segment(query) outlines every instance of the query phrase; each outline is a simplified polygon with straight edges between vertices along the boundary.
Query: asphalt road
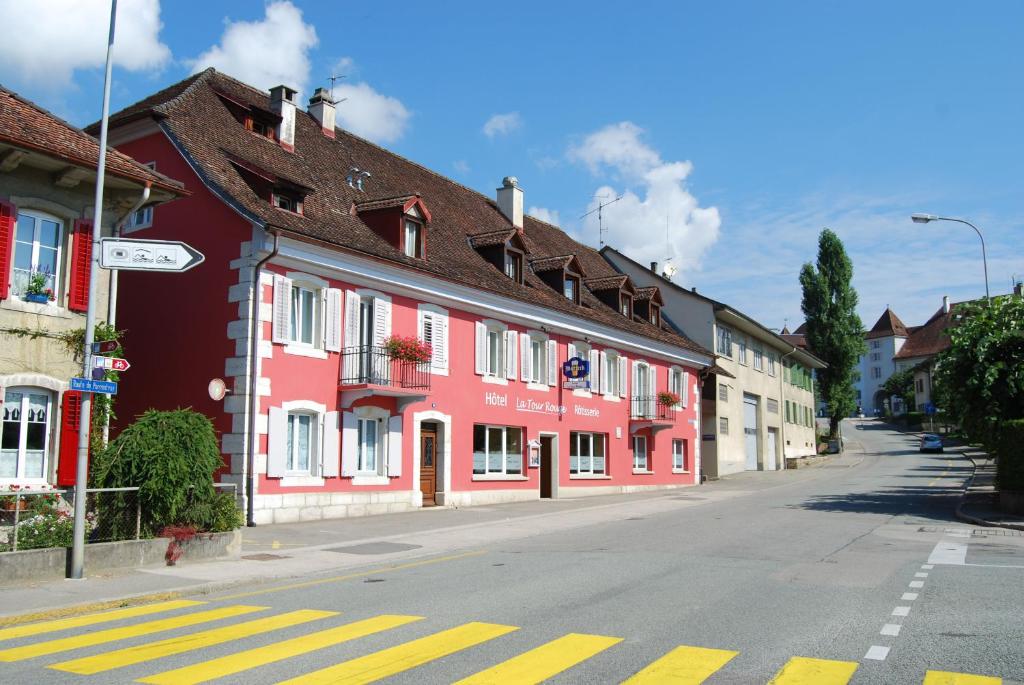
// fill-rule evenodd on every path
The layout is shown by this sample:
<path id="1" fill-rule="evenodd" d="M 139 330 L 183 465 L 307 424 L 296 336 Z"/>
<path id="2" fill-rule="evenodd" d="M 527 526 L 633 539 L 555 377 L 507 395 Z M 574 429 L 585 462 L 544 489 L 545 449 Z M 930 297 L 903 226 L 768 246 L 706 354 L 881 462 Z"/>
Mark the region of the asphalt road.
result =
<path id="1" fill-rule="evenodd" d="M 565 666 L 548 683 L 615 683 L 629 678 L 681 645 L 704 649 L 680 651 L 675 676 L 691 671 L 692 680 L 671 680 L 666 670 L 645 682 L 700 682 L 702 668 L 710 683 L 766 683 L 785 668 L 788 683 L 848 682 L 857 683 L 922 683 L 928 670 L 1002 677 L 1005 682 L 1024 681 L 1024 534 L 962 525 L 952 514 L 971 464 L 953 451 L 940 455 L 918 455 L 915 440 L 870 421 L 846 426 L 849 450 L 844 457 L 807 471 L 750 474 L 692 489 L 637 499 L 636 512 L 621 506 L 603 509 L 603 518 L 565 529 L 541 528 L 535 519 L 495 516 L 494 526 L 519 527 L 517 535 L 488 539 L 486 526 L 467 537 L 461 551 L 405 564 L 381 573 L 316 574 L 302 580 L 195 597 L 204 604 L 31 636 L 1 635 L 0 683 L 154 682 L 179 683 L 224 674 L 221 683 L 332 682 L 364 682 L 389 674 L 392 683 L 451 683 L 525 654 L 519 661 L 476 682 L 533 682 Z M 392 537 L 374 552 L 397 551 L 423 542 L 415 532 L 406 541 Z M 188 626 L 173 623 L 211 610 L 238 614 Z M 369 634 L 347 641 L 342 626 L 359 621 Z M 159 634 L 134 634 L 159 620 L 171 620 Z M 840 664 L 795 663 L 793 657 L 845 662 Z M 597 516 L 568 508 L 559 517 Z M 450 629 L 438 639 L 404 644 Z M 211 660 L 255 649 L 233 659 Z M 530 652 L 560 638 L 554 647 Z"/>

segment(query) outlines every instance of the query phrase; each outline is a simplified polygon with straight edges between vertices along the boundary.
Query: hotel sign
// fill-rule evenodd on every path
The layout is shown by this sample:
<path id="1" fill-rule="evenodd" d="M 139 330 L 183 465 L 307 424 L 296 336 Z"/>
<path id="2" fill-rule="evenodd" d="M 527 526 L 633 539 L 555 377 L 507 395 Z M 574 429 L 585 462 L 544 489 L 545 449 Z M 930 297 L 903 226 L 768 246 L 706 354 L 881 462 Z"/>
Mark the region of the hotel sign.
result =
<path id="1" fill-rule="evenodd" d="M 569 359 L 562 364 L 562 373 L 566 380 L 563 383 L 563 389 L 580 389 L 589 390 L 591 386 L 589 381 L 590 365 L 588 361 L 577 356 Z"/>

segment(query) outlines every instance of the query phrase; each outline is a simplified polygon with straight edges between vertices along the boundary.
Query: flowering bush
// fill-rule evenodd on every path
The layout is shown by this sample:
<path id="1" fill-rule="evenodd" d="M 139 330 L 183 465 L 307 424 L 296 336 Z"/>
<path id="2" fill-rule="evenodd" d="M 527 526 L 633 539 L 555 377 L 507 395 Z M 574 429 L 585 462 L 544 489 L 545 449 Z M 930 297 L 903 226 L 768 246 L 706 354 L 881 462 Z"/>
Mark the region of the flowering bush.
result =
<path id="1" fill-rule="evenodd" d="M 46 285 L 50 277 L 49 272 L 43 270 L 41 271 L 34 271 L 30 273 L 26 287 L 25 293 L 28 295 L 44 295 L 51 300 L 55 299 L 54 291 Z"/>
<path id="2" fill-rule="evenodd" d="M 430 345 L 414 337 L 391 336 L 384 341 L 384 347 L 390 357 L 402 361 L 418 363 L 428 363 L 432 356 L 432 349 Z"/>
<path id="3" fill-rule="evenodd" d="M 662 391 L 657 394 L 657 400 L 660 405 L 668 407 L 676 406 L 681 401 L 678 395 L 672 392 Z"/>

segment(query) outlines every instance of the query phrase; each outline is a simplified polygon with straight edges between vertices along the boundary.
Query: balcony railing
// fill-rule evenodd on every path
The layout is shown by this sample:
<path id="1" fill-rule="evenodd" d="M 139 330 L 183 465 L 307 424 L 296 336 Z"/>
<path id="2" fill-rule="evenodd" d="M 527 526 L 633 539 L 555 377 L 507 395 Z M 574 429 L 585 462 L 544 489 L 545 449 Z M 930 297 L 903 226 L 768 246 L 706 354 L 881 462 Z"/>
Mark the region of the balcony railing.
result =
<path id="1" fill-rule="evenodd" d="M 386 348 L 378 346 L 361 346 L 342 349 L 341 385 L 375 385 L 406 389 L 430 389 L 431 375 L 429 369 L 429 363 L 423 364 L 396 359 L 391 357 Z"/>
<path id="2" fill-rule="evenodd" d="M 631 410 L 630 415 L 631 419 L 642 420 L 670 420 L 673 418 L 672 411 L 672 407 L 659 403 L 657 396 L 633 396 L 631 399 Z"/>

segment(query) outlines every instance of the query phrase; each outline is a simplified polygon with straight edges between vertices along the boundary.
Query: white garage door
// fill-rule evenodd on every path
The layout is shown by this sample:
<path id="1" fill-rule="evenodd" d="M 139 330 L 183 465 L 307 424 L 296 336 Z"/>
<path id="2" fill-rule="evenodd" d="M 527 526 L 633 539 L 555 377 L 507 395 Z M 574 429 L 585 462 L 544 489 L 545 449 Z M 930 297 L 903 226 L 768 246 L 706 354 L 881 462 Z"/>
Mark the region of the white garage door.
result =
<path id="1" fill-rule="evenodd" d="M 758 470 L 757 440 L 757 424 L 758 402 L 757 398 L 748 396 L 744 396 L 744 428 L 746 451 L 746 470 Z"/>

